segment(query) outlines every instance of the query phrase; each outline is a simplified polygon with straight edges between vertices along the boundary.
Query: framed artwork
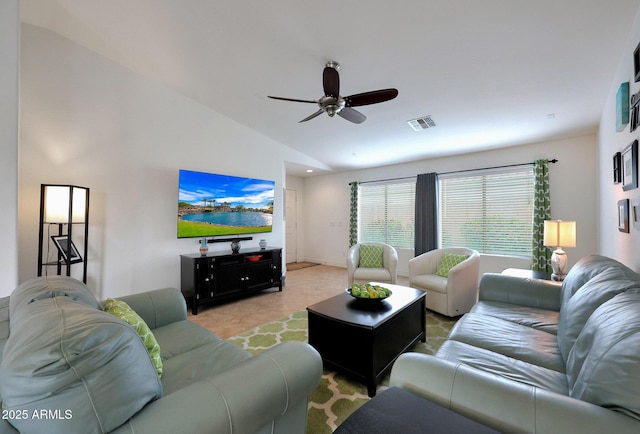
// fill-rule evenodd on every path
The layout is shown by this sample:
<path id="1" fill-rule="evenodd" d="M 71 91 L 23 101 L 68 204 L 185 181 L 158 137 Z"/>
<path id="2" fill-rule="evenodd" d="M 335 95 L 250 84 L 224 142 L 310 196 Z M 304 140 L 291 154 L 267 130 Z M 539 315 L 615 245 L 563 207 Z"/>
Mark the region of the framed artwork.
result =
<path id="1" fill-rule="evenodd" d="M 618 228 L 620 232 L 629 233 L 629 199 L 624 199 L 619 201 L 618 202 Z"/>
<path id="2" fill-rule="evenodd" d="M 638 140 L 633 140 L 635 141 L 622 151 L 621 156 L 621 169 L 623 190 L 627 191 L 638 187 L 638 163 L 637 159 L 638 149 Z"/>
<path id="3" fill-rule="evenodd" d="M 51 237 L 59 252 L 61 256 L 60 263 L 75 263 L 82 262 L 82 259 L 77 249 L 72 240 L 69 239 L 68 235 L 60 235 L 56 236 L 51 236 Z M 70 258 L 66 257 L 69 251 Z"/>
<path id="4" fill-rule="evenodd" d="M 633 132 L 637 128 L 640 116 L 640 92 L 632 95 L 630 99 L 630 115 L 629 113 L 630 131 Z"/>
<path id="5" fill-rule="evenodd" d="M 633 54 L 634 73 L 634 77 L 636 82 L 640 81 L 640 44 L 638 44 Z"/>
<path id="6" fill-rule="evenodd" d="M 621 182 L 622 175 L 621 174 L 621 154 L 622 153 L 618 152 L 613 156 L 613 178 L 614 184 L 617 184 Z"/>
<path id="7" fill-rule="evenodd" d="M 629 84 L 630 83 L 626 82 L 621 84 L 616 95 L 616 131 L 619 132 L 623 131 L 629 122 Z"/>

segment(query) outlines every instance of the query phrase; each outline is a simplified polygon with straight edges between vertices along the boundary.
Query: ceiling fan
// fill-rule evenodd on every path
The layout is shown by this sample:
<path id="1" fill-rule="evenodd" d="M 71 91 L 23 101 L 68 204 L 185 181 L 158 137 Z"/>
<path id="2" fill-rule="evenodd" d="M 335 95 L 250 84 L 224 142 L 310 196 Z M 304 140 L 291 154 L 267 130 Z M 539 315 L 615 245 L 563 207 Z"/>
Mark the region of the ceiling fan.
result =
<path id="1" fill-rule="evenodd" d="M 314 113 L 298 122 L 305 122 L 314 118 L 325 112 L 331 117 L 337 114 L 341 117 L 353 123 L 360 124 L 366 120 L 366 116 L 351 107 L 356 107 L 378 103 L 390 100 L 396 97 L 398 93 L 397 89 L 392 88 L 366 92 L 344 97 L 340 96 L 340 83 L 339 74 L 340 64 L 334 61 L 329 61 L 326 65 L 323 72 L 323 80 L 324 96 L 317 100 L 305 100 L 271 96 L 269 98 L 280 100 L 307 103 L 315 103 L 321 108 Z"/>

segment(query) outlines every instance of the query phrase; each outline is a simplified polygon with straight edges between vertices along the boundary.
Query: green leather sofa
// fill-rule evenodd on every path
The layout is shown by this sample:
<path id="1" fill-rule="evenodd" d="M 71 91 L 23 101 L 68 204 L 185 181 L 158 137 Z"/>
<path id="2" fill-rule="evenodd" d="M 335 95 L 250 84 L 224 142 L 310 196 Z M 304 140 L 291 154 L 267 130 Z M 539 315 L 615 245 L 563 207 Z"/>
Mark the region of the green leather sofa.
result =
<path id="1" fill-rule="evenodd" d="M 547 281 L 487 273 L 481 278 L 478 304 L 458 321 L 435 356 L 413 353 L 401 355 L 392 368 L 390 385 L 403 388 L 463 415 L 505 433 L 540 433 L 544 434 L 581 433 L 640 433 L 640 276 L 615 260 L 601 256 L 590 256 L 580 260 L 570 271 L 562 285 Z"/>
<path id="2" fill-rule="evenodd" d="M 1 433 L 101 433 L 303 433 L 306 428 L 308 396 L 317 385 L 322 374 L 322 359 L 313 348 L 302 342 L 283 343 L 255 356 L 187 320 L 186 304 L 180 292 L 174 288 L 160 289 L 121 298 L 143 318 L 160 345 L 163 372 L 160 378 L 140 337 L 127 323 L 105 312 L 90 290 L 82 282 L 66 277 L 54 276 L 33 279 L 20 285 L 10 296 L 0 300 L 0 394 L 2 405 Z"/>

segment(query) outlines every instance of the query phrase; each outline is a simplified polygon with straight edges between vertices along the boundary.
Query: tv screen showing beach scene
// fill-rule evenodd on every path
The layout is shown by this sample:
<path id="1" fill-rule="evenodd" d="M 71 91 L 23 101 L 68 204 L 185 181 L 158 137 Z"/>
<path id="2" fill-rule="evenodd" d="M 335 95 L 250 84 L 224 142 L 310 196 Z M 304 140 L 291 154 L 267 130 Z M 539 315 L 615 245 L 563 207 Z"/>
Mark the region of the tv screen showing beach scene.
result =
<path id="1" fill-rule="evenodd" d="M 273 211 L 275 182 L 273 181 L 199 172 L 184 170 L 179 170 L 178 223 L 178 238 L 236 235 L 271 232 Z"/>

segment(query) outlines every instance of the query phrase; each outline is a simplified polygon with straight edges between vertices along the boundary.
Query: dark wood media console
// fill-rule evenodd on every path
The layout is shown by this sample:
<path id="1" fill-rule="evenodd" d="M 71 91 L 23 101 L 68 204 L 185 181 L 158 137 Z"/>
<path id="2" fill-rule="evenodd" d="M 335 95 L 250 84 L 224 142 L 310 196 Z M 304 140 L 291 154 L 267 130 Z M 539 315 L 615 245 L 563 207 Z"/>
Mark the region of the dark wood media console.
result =
<path id="1" fill-rule="evenodd" d="M 282 249 L 268 247 L 264 249 L 256 248 L 242 249 L 236 254 L 229 252 L 210 252 L 205 255 L 197 254 L 180 255 L 181 261 L 181 290 L 194 315 L 197 315 L 199 306 L 221 300 L 245 296 L 258 291 L 277 286 L 282 292 Z M 249 260 L 261 255 L 260 259 Z"/>

